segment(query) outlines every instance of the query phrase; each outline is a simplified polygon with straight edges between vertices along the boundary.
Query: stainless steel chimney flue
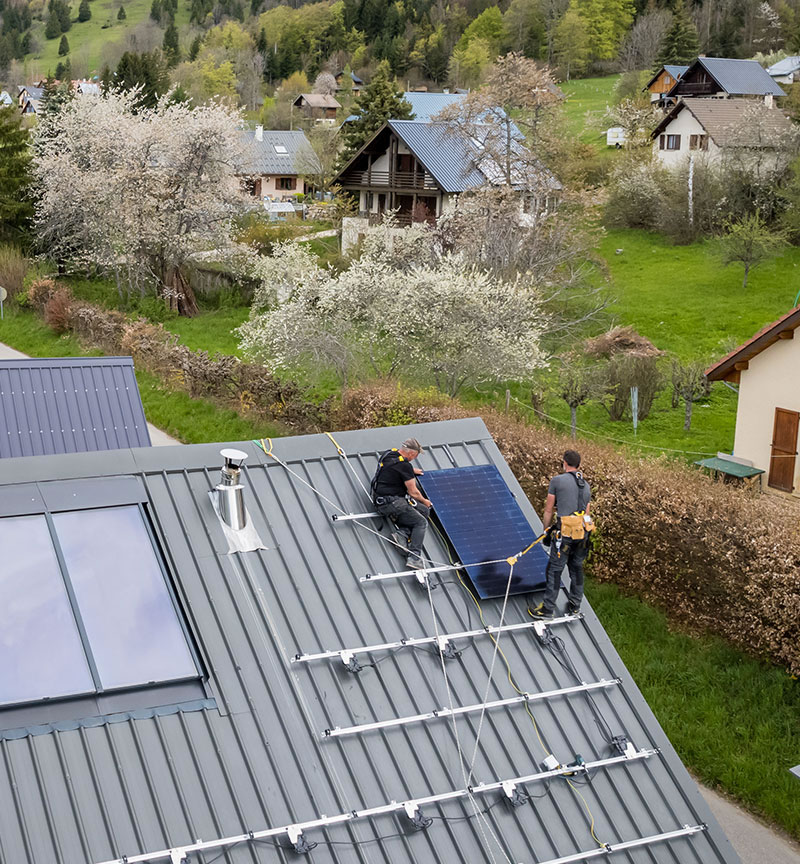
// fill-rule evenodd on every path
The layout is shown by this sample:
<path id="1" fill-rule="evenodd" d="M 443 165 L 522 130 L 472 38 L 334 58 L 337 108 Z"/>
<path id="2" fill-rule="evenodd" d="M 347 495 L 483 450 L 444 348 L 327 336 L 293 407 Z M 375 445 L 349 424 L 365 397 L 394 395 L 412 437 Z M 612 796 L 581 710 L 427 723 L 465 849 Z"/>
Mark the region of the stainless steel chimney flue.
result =
<path id="1" fill-rule="evenodd" d="M 248 455 L 241 450 L 227 448 L 219 451 L 224 460 L 221 472 L 220 483 L 215 487 L 218 503 L 220 517 L 230 528 L 237 531 L 243 529 L 247 523 L 247 518 L 243 495 L 244 486 L 240 482 L 242 466 Z"/>

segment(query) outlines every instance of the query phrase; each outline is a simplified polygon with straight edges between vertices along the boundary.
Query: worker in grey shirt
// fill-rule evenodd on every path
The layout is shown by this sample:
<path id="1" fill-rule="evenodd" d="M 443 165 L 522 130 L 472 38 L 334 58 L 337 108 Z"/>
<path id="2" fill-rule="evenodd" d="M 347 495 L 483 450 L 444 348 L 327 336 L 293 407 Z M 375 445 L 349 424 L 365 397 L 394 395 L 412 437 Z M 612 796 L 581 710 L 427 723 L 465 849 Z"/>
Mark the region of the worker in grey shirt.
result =
<path id="1" fill-rule="evenodd" d="M 563 569 L 566 564 L 570 577 L 570 588 L 568 596 L 567 614 L 577 614 L 583 597 L 584 579 L 583 563 L 589 548 L 589 536 L 594 527 L 589 514 L 591 495 L 590 487 L 579 470 L 581 458 L 577 451 L 567 449 L 562 459 L 563 473 L 551 478 L 543 516 L 543 527 L 545 531 L 550 528 L 555 510 L 558 515 L 550 537 L 549 559 L 546 571 L 546 588 L 543 602 L 528 612 L 533 618 L 553 618 Z"/>

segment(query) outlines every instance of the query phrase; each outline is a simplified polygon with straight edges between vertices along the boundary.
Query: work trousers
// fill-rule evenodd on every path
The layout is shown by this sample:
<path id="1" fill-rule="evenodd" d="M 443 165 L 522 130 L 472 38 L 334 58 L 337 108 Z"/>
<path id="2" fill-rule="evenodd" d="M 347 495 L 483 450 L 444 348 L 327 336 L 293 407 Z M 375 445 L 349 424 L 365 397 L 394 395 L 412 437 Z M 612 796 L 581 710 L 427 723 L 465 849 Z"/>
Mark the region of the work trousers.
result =
<path id="1" fill-rule="evenodd" d="M 554 612 L 561 582 L 561 575 L 566 564 L 570 577 L 570 587 L 568 595 L 568 604 L 574 608 L 578 608 L 583 597 L 584 583 L 584 575 L 583 564 L 588 551 L 588 544 L 586 539 L 575 541 L 567 539 L 562 541 L 559 556 L 554 536 L 550 546 L 549 560 L 546 570 L 546 586 L 543 604 L 544 611 L 548 613 Z"/>
<path id="2" fill-rule="evenodd" d="M 422 548 L 427 528 L 429 508 L 417 502 L 416 506 L 412 506 L 405 497 L 398 496 L 387 499 L 386 503 L 376 506 L 377 511 L 394 522 L 410 536 L 409 545 L 409 554 L 420 557 L 422 553 Z"/>

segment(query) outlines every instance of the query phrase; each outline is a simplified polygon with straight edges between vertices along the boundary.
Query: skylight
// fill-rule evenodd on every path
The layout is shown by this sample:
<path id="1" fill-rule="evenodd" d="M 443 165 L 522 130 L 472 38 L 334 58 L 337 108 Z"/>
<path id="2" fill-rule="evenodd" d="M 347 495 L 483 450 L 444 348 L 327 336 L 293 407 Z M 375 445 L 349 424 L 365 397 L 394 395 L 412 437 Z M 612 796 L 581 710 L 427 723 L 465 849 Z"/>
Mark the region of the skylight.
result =
<path id="1" fill-rule="evenodd" d="M 276 153 L 280 155 L 284 155 L 288 154 L 288 150 L 286 146 L 282 144 L 274 144 L 273 146 Z"/>
<path id="2" fill-rule="evenodd" d="M 0 589 L 0 705 L 106 692 L 123 688 L 198 678 L 198 673 L 140 506 L 133 505 L 0 519 L 0 546 L 4 551 L 4 571 Z"/>

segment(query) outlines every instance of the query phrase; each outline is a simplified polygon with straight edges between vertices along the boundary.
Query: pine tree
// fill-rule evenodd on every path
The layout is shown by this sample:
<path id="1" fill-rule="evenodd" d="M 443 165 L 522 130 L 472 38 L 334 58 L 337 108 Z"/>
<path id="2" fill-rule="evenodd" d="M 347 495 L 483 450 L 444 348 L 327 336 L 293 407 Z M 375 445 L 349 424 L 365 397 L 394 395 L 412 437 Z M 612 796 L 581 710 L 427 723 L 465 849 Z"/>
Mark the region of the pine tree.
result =
<path id="1" fill-rule="evenodd" d="M 28 229 L 33 207 L 29 193 L 30 185 L 29 165 L 30 161 L 28 132 L 21 125 L 22 118 L 15 106 L 0 108 L 0 239 L 14 241 L 23 239 Z"/>
<path id="2" fill-rule="evenodd" d="M 162 7 L 161 0 L 152 0 L 150 11 L 150 18 L 156 22 L 160 24 L 162 15 Z"/>
<path id="3" fill-rule="evenodd" d="M 202 36 L 198 34 L 192 42 L 189 50 L 188 59 L 193 62 L 197 57 L 199 53 L 202 42 Z"/>
<path id="4" fill-rule="evenodd" d="M 125 11 L 124 5 L 120 5 L 117 15 L 117 19 L 121 21 L 126 19 L 127 15 Z"/>
<path id="5" fill-rule="evenodd" d="M 62 35 L 59 45 L 58 52 L 58 56 L 64 56 L 68 54 L 70 50 L 69 43 L 66 35 Z"/>
<path id="6" fill-rule="evenodd" d="M 56 7 L 62 33 L 69 31 L 72 25 L 71 14 L 71 6 L 62 0 L 58 0 Z"/>
<path id="7" fill-rule="evenodd" d="M 167 65 L 171 67 L 177 65 L 180 59 L 179 37 L 177 29 L 173 21 L 171 22 L 164 33 L 162 48 L 165 57 L 167 61 Z"/>
<path id="8" fill-rule="evenodd" d="M 355 119 L 349 122 L 344 133 L 344 145 L 343 160 L 347 161 L 390 119 L 412 119 L 412 107 L 403 97 L 390 75 L 390 66 L 385 60 L 380 63 L 372 80 L 361 92 L 355 103 Z"/>
<path id="9" fill-rule="evenodd" d="M 89 0 L 81 0 L 79 7 L 78 17 L 78 21 L 83 22 L 87 21 L 91 19 L 91 9 L 89 4 Z"/>
<path id="10" fill-rule="evenodd" d="M 53 39 L 58 37 L 61 33 L 61 26 L 58 15 L 54 7 L 51 7 L 45 30 L 45 37 L 48 39 Z"/>
<path id="11" fill-rule="evenodd" d="M 697 58 L 700 48 L 697 30 L 685 5 L 683 0 L 677 0 L 673 12 L 673 18 L 672 23 L 663 40 L 656 62 L 659 67 L 666 64 L 687 65 Z"/>

